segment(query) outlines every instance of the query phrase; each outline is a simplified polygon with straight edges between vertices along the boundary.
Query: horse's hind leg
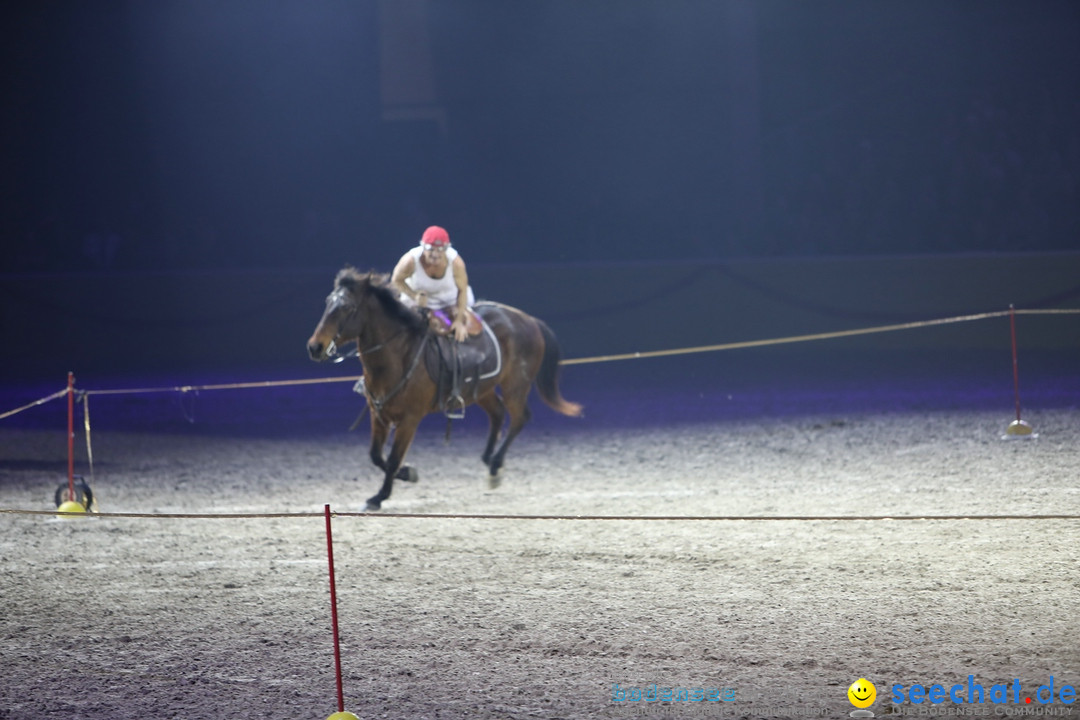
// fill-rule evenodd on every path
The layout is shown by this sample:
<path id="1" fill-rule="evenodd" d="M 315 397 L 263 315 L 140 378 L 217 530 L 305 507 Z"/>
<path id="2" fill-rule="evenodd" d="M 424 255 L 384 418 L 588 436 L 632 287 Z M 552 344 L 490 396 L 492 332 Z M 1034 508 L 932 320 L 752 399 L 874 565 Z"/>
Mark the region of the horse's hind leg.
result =
<path id="1" fill-rule="evenodd" d="M 506 409 L 502 399 L 494 390 L 477 399 L 477 404 L 487 413 L 489 420 L 489 431 L 484 451 L 482 455 L 482 460 L 489 468 L 499 434 L 502 428 L 506 413 Z"/>
<path id="2" fill-rule="evenodd" d="M 528 407 L 527 400 L 529 387 L 526 383 L 523 388 L 504 389 L 504 403 L 510 419 L 508 427 L 502 443 L 489 462 L 489 483 L 493 488 L 499 485 L 498 476 L 504 461 L 507 450 L 514 439 L 531 418 L 531 412 Z"/>
<path id="3" fill-rule="evenodd" d="M 367 500 L 365 511 L 376 511 L 380 509 L 383 501 L 390 497 L 394 480 L 403 465 L 403 460 L 414 437 L 420 418 L 409 418 L 396 426 L 390 453 L 385 462 L 384 475 L 384 481 L 378 493 Z"/>

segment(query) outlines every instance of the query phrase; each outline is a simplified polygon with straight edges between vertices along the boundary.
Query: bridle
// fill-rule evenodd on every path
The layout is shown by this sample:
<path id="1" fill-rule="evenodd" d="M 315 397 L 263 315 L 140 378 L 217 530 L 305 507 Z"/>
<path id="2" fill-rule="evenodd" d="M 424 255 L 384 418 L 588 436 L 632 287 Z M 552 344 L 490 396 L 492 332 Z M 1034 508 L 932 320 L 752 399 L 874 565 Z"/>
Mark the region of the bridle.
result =
<path id="1" fill-rule="evenodd" d="M 342 354 L 337 354 L 337 341 L 340 337 L 340 331 L 331 339 L 326 350 L 326 357 L 334 363 L 339 363 L 351 357 L 368 355 L 384 348 L 397 338 L 406 332 L 406 328 L 403 328 L 381 342 L 365 349 L 355 347 Z M 348 313 L 342 321 L 338 323 L 339 328 L 350 320 L 359 310 L 358 304 L 352 298 L 346 299 L 348 292 L 346 287 L 339 287 L 330 294 L 327 299 L 328 304 L 332 301 L 349 307 Z"/>
<path id="2" fill-rule="evenodd" d="M 326 357 L 334 363 L 339 363 L 349 358 L 377 351 L 382 348 L 401 333 L 395 334 L 389 338 L 363 351 L 356 346 L 343 354 L 338 354 L 337 342 L 340 337 L 340 331 L 329 342 L 326 349 Z M 327 305 L 334 303 L 338 305 L 344 305 L 348 307 L 348 313 L 338 324 L 339 328 L 348 323 L 359 310 L 358 302 L 351 298 L 347 298 L 348 290 L 344 287 L 338 287 L 327 297 Z"/>
<path id="3" fill-rule="evenodd" d="M 404 333 L 402 329 L 382 342 L 361 351 L 358 347 L 354 347 L 342 354 L 337 353 L 337 336 L 331 340 L 327 347 L 326 354 L 328 359 L 335 363 L 339 363 L 349 358 L 371 354 L 386 347 L 389 343 Z"/>

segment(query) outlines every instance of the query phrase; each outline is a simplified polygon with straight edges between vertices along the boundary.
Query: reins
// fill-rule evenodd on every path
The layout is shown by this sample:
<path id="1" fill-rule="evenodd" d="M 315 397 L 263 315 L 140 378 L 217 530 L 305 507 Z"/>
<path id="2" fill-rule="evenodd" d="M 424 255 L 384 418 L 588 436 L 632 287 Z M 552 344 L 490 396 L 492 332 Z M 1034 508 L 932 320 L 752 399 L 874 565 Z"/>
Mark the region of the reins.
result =
<path id="1" fill-rule="evenodd" d="M 397 384 L 380 399 L 375 398 L 365 382 L 364 389 L 364 395 L 368 404 L 372 409 L 372 413 L 382 421 L 381 411 L 387 402 L 403 389 L 417 368 L 425 346 L 430 335 L 426 332 L 417 344 L 417 349 L 407 370 L 400 379 Z M 376 347 L 382 347 L 388 340 Z"/>
<path id="2" fill-rule="evenodd" d="M 367 403 L 353 421 L 349 428 L 350 432 L 358 428 L 368 408 L 374 408 L 371 413 L 382 421 L 382 409 L 394 395 L 401 392 L 408 380 L 413 374 L 420 363 L 420 357 L 423 353 L 423 348 L 428 342 L 428 334 L 424 334 L 419 343 L 412 362 L 402 377 L 382 399 L 375 399 L 367 388 L 367 384 L 362 377 L 356 384 L 357 388 L 362 388 Z M 393 338 L 389 338 L 364 352 L 371 353 L 384 347 Z M 350 354 L 341 355 L 341 359 L 364 354 L 354 349 Z M 400 331 L 394 337 L 401 335 Z"/>
<path id="3" fill-rule="evenodd" d="M 332 357 L 332 362 L 339 363 L 346 359 L 357 356 L 363 356 L 366 354 L 371 354 L 382 349 L 392 341 L 405 332 L 403 328 L 385 340 L 373 346 L 363 350 L 355 347 L 342 354 L 337 354 L 337 338 L 332 339 L 327 349 L 327 355 Z"/>
<path id="4" fill-rule="evenodd" d="M 385 340 L 367 349 L 357 351 L 359 355 L 364 356 L 362 355 L 370 354 L 382 349 L 392 341 L 405 332 L 405 329 L 403 328 Z"/>

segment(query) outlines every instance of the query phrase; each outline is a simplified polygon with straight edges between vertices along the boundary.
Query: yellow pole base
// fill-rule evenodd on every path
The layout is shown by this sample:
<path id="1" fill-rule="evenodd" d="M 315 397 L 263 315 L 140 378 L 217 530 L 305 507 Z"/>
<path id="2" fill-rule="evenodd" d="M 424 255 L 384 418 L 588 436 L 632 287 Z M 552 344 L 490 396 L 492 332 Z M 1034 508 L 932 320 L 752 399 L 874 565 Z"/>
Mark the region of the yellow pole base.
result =
<path id="1" fill-rule="evenodd" d="M 1033 431 L 1031 426 L 1025 421 L 1018 419 L 1009 424 L 1006 430 L 1006 435 L 1013 436 L 1027 436 L 1031 435 Z"/>
<path id="2" fill-rule="evenodd" d="M 86 509 L 80 502 L 69 500 L 60 504 L 57 508 L 57 512 L 64 513 L 85 513 Z"/>

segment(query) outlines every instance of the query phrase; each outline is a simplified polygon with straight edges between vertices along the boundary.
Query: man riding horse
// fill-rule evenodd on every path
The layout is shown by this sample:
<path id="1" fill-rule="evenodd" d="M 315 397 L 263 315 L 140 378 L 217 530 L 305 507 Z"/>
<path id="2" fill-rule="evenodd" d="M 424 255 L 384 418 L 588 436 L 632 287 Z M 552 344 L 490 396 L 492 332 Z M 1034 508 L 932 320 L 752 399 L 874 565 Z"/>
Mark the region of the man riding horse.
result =
<path id="1" fill-rule="evenodd" d="M 475 302 L 463 258 L 451 245 L 447 231 L 438 225 L 426 228 L 418 246 L 405 253 L 394 268 L 391 277 L 391 286 L 399 292 L 402 303 L 410 307 L 429 310 L 436 330 L 452 332 L 457 342 L 464 342 L 469 335 L 478 332 L 478 322 L 473 316 L 471 308 Z M 447 403 L 447 413 L 460 413 L 465 404 L 461 392 L 461 379 L 460 364 L 455 363 L 451 393 Z"/>
<path id="2" fill-rule="evenodd" d="M 364 391 L 371 417 L 370 459 L 384 474 L 379 492 L 367 500 L 366 511 L 378 510 L 391 493 L 394 479 L 417 480 L 416 471 L 403 464 L 420 422 L 427 415 L 446 406 L 446 355 L 460 353 L 453 363 L 470 368 L 463 377 L 467 389 L 462 398 L 465 404 L 477 404 L 487 415 L 490 423 L 482 460 L 489 470 L 489 485 L 496 488 L 508 447 L 532 416 L 527 400 L 534 385 L 541 399 L 555 411 L 566 416 L 581 417 L 582 407 L 561 397 L 558 380 L 562 354 L 554 332 L 543 321 L 513 307 L 493 302 L 478 302 L 474 312 L 484 320 L 479 330 L 481 337 L 464 344 L 452 337 L 431 332 L 431 321 L 405 305 L 385 274 L 362 273 L 348 266 L 339 271 L 322 315 L 305 348 L 312 359 L 319 362 L 335 357 L 337 347 L 355 343 L 364 371 Z M 389 455 L 383 453 L 392 434 Z M 418 296 L 421 291 L 415 286 L 408 288 Z"/>

